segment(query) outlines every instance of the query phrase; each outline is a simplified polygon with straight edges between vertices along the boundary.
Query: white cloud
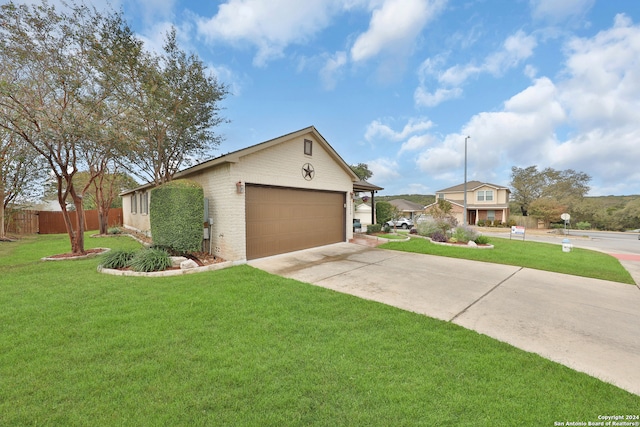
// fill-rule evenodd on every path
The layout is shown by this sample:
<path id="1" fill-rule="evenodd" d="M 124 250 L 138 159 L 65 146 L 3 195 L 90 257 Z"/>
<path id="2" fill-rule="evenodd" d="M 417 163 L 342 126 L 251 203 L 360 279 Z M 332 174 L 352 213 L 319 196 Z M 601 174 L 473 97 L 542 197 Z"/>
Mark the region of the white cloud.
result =
<path id="1" fill-rule="evenodd" d="M 439 70 L 440 65 L 445 61 L 443 56 L 425 60 L 419 68 L 418 75 L 420 84 L 413 94 L 416 105 L 421 106 L 434 107 L 447 100 L 460 97 L 463 89 L 459 86 L 464 85 L 469 78 L 484 73 L 488 73 L 497 77 L 502 76 L 507 71 L 520 65 L 523 61 L 532 56 L 537 43 L 535 37 L 519 30 L 504 41 L 501 49 L 487 56 L 480 65 L 476 65 L 472 62 L 462 65 L 458 64 L 443 70 Z M 429 91 L 426 87 L 429 81 L 435 78 L 439 86 L 435 91 Z M 531 69 L 527 69 L 527 73 L 531 73 Z"/>
<path id="2" fill-rule="evenodd" d="M 402 141 L 403 140 L 414 134 L 426 131 L 432 127 L 433 123 L 427 119 L 410 119 L 400 132 L 393 131 L 390 126 L 384 124 L 377 119 L 369 124 L 365 133 L 365 138 L 368 142 L 374 139 L 385 139 L 394 142 Z"/>
<path id="3" fill-rule="evenodd" d="M 336 52 L 336 53 L 326 60 L 325 64 L 322 68 L 319 73 L 325 89 L 331 90 L 335 88 L 336 84 L 337 77 L 341 72 L 344 67 L 347 63 L 347 55 L 345 51 Z"/>
<path id="4" fill-rule="evenodd" d="M 376 178 L 376 182 L 383 182 L 396 179 L 401 177 L 401 174 L 398 172 L 399 166 L 397 162 L 386 158 L 381 158 L 373 160 L 367 162 L 368 167 Z"/>
<path id="5" fill-rule="evenodd" d="M 435 141 L 435 137 L 429 134 L 424 134 L 420 135 L 411 136 L 407 141 L 403 143 L 399 155 L 406 151 L 415 151 L 423 148 L 430 145 Z"/>
<path id="6" fill-rule="evenodd" d="M 594 4 L 596 0 L 564 0 L 560 1 L 556 0 L 530 0 L 530 4 L 532 11 L 533 18 L 549 21 L 553 23 L 559 23 L 564 21 L 573 17 L 582 17 Z"/>
<path id="7" fill-rule="evenodd" d="M 464 158 L 464 140 L 466 135 L 472 136 L 468 143 L 468 158 L 477 170 L 490 171 L 503 161 L 507 161 L 511 164 L 535 164 L 535 160 L 545 159 L 556 141 L 554 134 L 555 128 L 566 121 L 566 115 L 557 98 L 557 90 L 549 78 L 542 78 L 535 81 L 533 85 L 504 102 L 504 111 L 494 112 L 484 112 L 474 115 L 464 127 L 463 133 L 448 135 L 438 146 L 434 145 L 420 154 L 417 163 L 422 171 L 444 175 L 450 168 L 459 168 L 463 166 Z"/>
<path id="8" fill-rule="evenodd" d="M 566 72 L 569 76 L 562 85 L 563 91 L 563 100 L 567 104 L 573 118 L 581 129 L 589 130 L 595 127 L 609 128 L 640 122 L 640 28 L 633 25 L 626 15 L 617 15 L 613 28 L 599 33 L 594 37 L 589 39 L 577 38 L 570 41 L 567 47 L 569 56 L 566 63 Z"/>
<path id="9" fill-rule="evenodd" d="M 531 85 L 504 102 L 503 110 L 494 112 L 482 112 L 475 115 L 462 127 L 462 132 L 449 134 L 437 142 L 430 142 L 418 157 L 417 164 L 421 170 L 436 177 L 454 176 L 453 182 L 460 182 L 459 171 L 463 169 L 464 135 L 472 135 L 468 145 L 469 175 L 476 174 L 483 180 L 502 169 L 509 169 L 512 165 L 523 166 L 537 165 L 559 169 L 571 168 L 596 177 L 591 194 L 630 194 L 625 188 L 636 188 L 640 178 L 640 127 L 640 26 L 634 25 L 626 15 L 618 15 L 612 28 L 600 32 L 591 38 L 573 38 L 565 46 L 565 67 L 558 75 L 556 83 L 548 77 L 534 78 Z M 557 135 L 560 130 L 566 134 Z"/>
<path id="10" fill-rule="evenodd" d="M 640 181 L 640 143 L 640 129 L 638 125 L 640 121 L 640 27 L 633 24 L 626 15 L 617 15 L 612 28 L 600 32 L 592 38 L 576 38 L 568 42 L 565 80 L 558 85 L 561 91 L 560 98 L 566 107 L 576 131 L 568 140 L 554 148 L 552 152 L 553 164 L 559 167 L 577 169 L 602 178 L 601 188 L 616 188 L 623 193 L 621 184 Z"/>
<path id="11" fill-rule="evenodd" d="M 421 153 L 417 158 L 416 163 L 419 169 L 433 177 L 441 179 L 446 179 L 451 176 L 456 176 L 455 172 L 460 171 L 464 164 L 464 136 L 460 135 L 450 135 L 437 146 L 432 146 Z M 460 174 L 459 181 L 462 181 L 461 176 Z"/>
<path id="12" fill-rule="evenodd" d="M 198 32 L 211 42 L 222 40 L 234 44 L 246 44 L 255 46 L 258 50 L 254 59 L 254 65 L 264 66 L 268 61 L 282 56 L 285 48 L 292 43 L 305 43 L 330 24 L 333 15 L 347 6 L 351 7 L 353 4 L 342 5 L 340 1 L 310 0 L 303 2 L 296 0 L 274 0 L 267 2 L 260 0 L 230 0 L 219 6 L 218 13 L 211 18 L 198 20 Z"/>
<path id="13" fill-rule="evenodd" d="M 461 88 L 455 88 L 449 89 L 443 88 L 439 88 L 433 93 L 428 92 L 425 88 L 420 86 L 416 90 L 414 94 L 414 99 L 416 104 L 421 106 L 434 107 L 447 100 L 457 98 L 461 96 L 463 92 Z"/>
<path id="14" fill-rule="evenodd" d="M 443 8 L 447 1 L 442 0 L 385 0 L 381 6 L 373 11 L 368 30 L 357 38 L 351 49 L 351 57 L 354 62 L 365 61 L 383 52 L 395 53 L 399 50 L 405 50 L 412 45 L 416 38 L 430 20 L 434 18 Z"/>
<path id="15" fill-rule="evenodd" d="M 487 57 L 480 71 L 485 71 L 497 76 L 503 75 L 506 70 L 516 67 L 524 60 L 533 55 L 533 51 L 537 45 L 535 37 L 526 34 L 520 30 L 506 39 L 503 45 L 503 49 Z"/>

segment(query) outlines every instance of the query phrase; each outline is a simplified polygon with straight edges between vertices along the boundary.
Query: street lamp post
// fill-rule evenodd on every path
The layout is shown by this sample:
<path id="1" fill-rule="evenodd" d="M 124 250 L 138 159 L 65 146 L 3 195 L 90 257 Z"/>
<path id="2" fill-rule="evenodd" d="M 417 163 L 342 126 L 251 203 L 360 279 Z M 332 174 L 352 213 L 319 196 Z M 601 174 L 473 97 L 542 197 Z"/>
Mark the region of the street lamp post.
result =
<path id="1" fill-rule="evenodd" d="M 471 137 L 466 135 L 465 140 L 465 146 L 464 169 L 464 206 L 463 221 L 463 225 L 466 226 L 468 221 L 467 216 L 467 140 Z"/>

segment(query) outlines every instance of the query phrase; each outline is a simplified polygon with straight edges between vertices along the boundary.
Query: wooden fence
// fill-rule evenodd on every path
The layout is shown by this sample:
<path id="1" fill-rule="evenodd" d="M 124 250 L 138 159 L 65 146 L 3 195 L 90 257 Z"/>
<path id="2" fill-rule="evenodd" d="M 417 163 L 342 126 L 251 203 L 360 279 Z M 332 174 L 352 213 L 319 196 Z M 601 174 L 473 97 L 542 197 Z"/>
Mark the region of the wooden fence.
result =
<path id="1" fill-rule="evenodd" d="M 17 211 L 7 212 L 8 220 L 7 232 L 17 234 L 58 234 L 67 232 L 62 212 L 48 211 Z M 99 230 L 98 214 L 97 210 L 87 210 L 85 213 L 85 230 Z M 122 208 L 113 208 L 109 210 L 108 221 L 108 227 L 122 226 L 123 217 L 122 212 Z M 76 219 L 76 211 L 70 212 L 72 224 Z"/>
<path id="2" fill-rule="evenodd" d="M 21 235 L 30 234 L 34 234 L 38 232 L 38 212 L 33 210 L 6 210 L 5 215 L 6 233 Z"/>

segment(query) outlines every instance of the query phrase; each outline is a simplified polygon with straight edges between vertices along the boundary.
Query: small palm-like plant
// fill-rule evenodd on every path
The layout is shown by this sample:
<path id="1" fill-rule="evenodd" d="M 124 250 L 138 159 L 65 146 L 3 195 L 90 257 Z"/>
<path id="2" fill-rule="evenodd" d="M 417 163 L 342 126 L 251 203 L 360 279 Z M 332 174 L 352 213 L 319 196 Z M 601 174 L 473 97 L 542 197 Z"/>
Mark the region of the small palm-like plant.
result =
<path id="1" fill-rule="evenodd" d="M 161 249 L 155 249 L 144 249 L 137 252 L 130 262 L 130 266 L 133 271 L 142 272 L 162 271 L 166 269 L 172 264 L 168 253 Z"/>
<path id="2" fill-rule="evenodd" d="M 103 260 L 102 265 L 104 268 L 115 269 L 124 268 L 128 266 L 137 251 L 127 250 L 114 250 L 108 252 L 103 256 Z"/>

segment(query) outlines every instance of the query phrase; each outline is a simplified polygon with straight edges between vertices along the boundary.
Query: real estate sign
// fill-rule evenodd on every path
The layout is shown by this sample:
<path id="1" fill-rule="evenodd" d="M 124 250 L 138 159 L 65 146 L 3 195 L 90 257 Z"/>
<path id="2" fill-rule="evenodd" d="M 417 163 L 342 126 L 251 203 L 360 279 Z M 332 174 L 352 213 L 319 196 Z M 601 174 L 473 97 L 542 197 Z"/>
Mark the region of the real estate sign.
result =
<path id="1" fill-rule="evenodd" d="M 511 240 L 511 236 L 515 235 L 519 237 L 520 236 L 522 236 L 523 241 L 525 238 L 525 227 L 523 226 L 512 226 L 511 229 L 510 238 Z"/>

